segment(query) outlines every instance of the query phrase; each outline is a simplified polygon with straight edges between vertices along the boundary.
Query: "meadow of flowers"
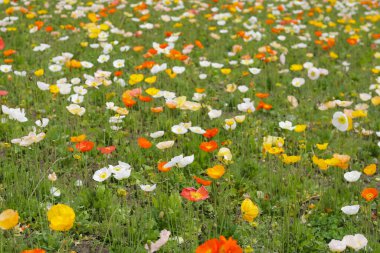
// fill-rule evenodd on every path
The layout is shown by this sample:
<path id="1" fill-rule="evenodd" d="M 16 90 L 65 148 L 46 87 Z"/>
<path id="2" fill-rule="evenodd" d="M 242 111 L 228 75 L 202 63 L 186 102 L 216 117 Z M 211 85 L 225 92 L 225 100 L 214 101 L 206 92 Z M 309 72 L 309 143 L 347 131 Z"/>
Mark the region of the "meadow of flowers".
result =
<path id="1" fill-rule="evenodd" d="M 379 198 L 380 176 L 378 172 L 380 151 L 380 2 L 375 0 L 52 0 L 0 0 L 0 252 L 34 253 L 53 252 L 181 252 L 212 253 L 289 252 L 380 252 Z"/>

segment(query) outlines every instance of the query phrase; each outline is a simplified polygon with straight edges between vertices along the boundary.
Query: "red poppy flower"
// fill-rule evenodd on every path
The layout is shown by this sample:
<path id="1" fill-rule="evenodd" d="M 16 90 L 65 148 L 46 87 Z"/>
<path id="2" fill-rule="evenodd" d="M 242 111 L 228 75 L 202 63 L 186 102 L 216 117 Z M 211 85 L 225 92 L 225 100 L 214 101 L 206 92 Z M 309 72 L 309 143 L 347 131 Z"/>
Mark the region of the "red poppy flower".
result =
<path id="1" fill-rule="evenodd" d="M 78 142 L 75 147 L 76 147 L 77 150 L 81 152 L 87 152 L 92 150 L 94 146 L 94 142 L 90 141 L 80 141 L 82 142 Z"/>
<path id="2" fill-rule="evenodd" d="M 208 186 L 212 184 L 212 181 L 207 180 L 200 178 L 196 176 L 193 176 L 193 177 L 196 181 L 197 183 L 202 185 L 204 186 Z"/>
<path id="3" fill-rule="evenodd" d="M 5 44 L 3 39 L 0 37 L 0 50 L 3 50 L 5 48 Z"/>
<path id="4" fill-rule="evenodd" d="M 154 99 L 152 97 L 148 96 L 144 96 L 140 95 L 139 98 L 140 101 L 145 102 L 150 102 Z"/>
<path id="5" fill-rule="evenodd" d="M 201 149 L 206 152 L 211 152 L 218 148 L 218 145 L 216 141 L 212 141 L 208 142 L 202 142 L 200 145 L 200 149 Z"/>
<path id="6" fill-rule="evenodd" d="M 138 145 L 142 148 L 147 149 L 151 147 L 152 145 L 152 143 L 148 140 L 145 138 L 142 137 L 138 138 Z"/>
<path id="7" fill-rule="evenodd" d="M 218 128 L 213 128 L 211 129 L 206 129 L 206 132 L 202 135 L 205 137 L 209 139 L 213 138 L 219 131 Z"/>
<path id="8" fill-rule="evenodd" d="M 162 172 L 167 172 L 171 170 L 171 167 L 167 168 L 164 168 L 165 164 L 167 164 L 167 162 L 165 161 L 158 163 L 158 170 Z"/>
<path id="9" fill-rule="evenodd" d="M 181 193 L 181 196 L 193 202 L 195 202 L 207 199 L 209 197 L 209 193 L 208 192 L 204 186 L 203 186 L 198 189 L 198 190 L 192 187 L 184 188 Z"/>
<path id="10" fill-rule="evenodd" d="M 97 150 L 98 150 L 103 154 L 109 154 L 116 150 L 116 147 L 114 146 L 109 146 L 107 147 L 98 147 Z"/>
<path id="11" fill-rule="evenodd" d="M 257 93 L 254 95 L 258 98 L 263 99 L 268 97 L 271 95 L 268 93 Z"/>

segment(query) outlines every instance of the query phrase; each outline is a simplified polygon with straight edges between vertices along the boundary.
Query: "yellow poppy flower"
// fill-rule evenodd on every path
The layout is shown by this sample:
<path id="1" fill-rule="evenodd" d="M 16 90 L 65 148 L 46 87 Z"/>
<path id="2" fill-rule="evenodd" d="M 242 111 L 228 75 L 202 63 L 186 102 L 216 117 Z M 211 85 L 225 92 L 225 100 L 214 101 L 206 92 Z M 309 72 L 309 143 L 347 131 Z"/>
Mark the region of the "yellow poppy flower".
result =
<path id="1" fill-rule="evenodd" d="M 246 199 L 242 202 L 241 207 L 241 212 L 243 216 L 243 219 L 249 222 L 252 222 L 259 214 L 259 209 L 250 199 Z"/>
<path id="2" fill-rule="evenodd" d="M 58 204 L 53 206 L 49 209 L 49 210 L 47 214 L 50 225 L 49 227 L 53 230 L 58 231 L 66 231 L 70 230 L 73 226 L 75 219 L 75 214 L 74 210 L 70 207 L 66 205 L 62 204 Z"/>
<path id="3" fill-rule="evenodd" d="M 0 215 L 0 228 L 4 230 L 8 230 L 14 227 L 18 224 L 19 218 L 18 212 L 11 209 L 6 209 L 8 210 L 4 210 Z"/>

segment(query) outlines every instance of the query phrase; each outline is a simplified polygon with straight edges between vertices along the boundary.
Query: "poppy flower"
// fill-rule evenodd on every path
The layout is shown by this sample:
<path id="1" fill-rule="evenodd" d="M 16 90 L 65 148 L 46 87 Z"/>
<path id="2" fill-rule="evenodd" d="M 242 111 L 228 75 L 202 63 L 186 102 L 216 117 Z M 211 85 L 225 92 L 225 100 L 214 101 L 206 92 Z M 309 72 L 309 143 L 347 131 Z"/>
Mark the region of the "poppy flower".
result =
<path id="1" fill-rule="evenodd" d="M 377 198 L 378 196 L 378 192 L 376 188 L 366 188 L 362 191 L 361 196 L 367 201 L 371 201 Z"/>
<path id="2" fill-rule="evenodd" d="M 5 44 L 3 39 L 0 37 L 0 50 L 3 50 L 5 48 Z"/>
<path id="3" fill-rule="evenodd" d="M 114 146 L 110 146 L 106 147 L 98 147 L 97 150 L 98 150 L 103 154 L 111 154 L 114 150 L 115 152 L 116 147 Z"/>
<path id="4" fill-rule="evenodd" d="M 87 152 L 92 150 L 94 146 L 94 142 L 90 141 L 81 141 L 77 143 L 76 146 L 75 146 L 78 151 L 83 152 Z"/>
<path id="5" fill-rule="evenodd" d="M 219 179 L 221 177 L 225 174 L 225 170 L 224 166 L 220 165 L 215 165 L 214 167 L 210 168 L 207 169 L 207 175 L 211 178 L 215 179 Z"/>
<path id="6" fill-rule="evenodd" d="M 141 148 L 148 149 L 152 146 L 152 143 L 148 140 L 145 138 L 141 137 L 139 138 L 138 139 L 138 144 Z"/>
<path id="7" fill-rule="evenodd" d="M 163 107 L 152 107 L 151 110 L 151 112 L 155 113 L 159 113 L 163 112 Z"/>
<path id="8" fill-rule="evenodd" d="M 158 166 L 158 170 L 162 172 L 166 172 L 170 171 L 172 167 L 165 168 L 164 166 L 169 162 L 164 161 L 163 162 L 159 162 L 157 168 Z"/>
<path id="9" fill-rule="evenodd" d="M 59 204 L 52 206 L 47 213 L 48 219 L 50 223 L 49 227 L 53 230 L 56 231 L 66 231 L 70 230 L 73 226 L 75 219 L 75 213 L 73 209 L 71 207 L 64 204 Z"/>
<path id="10" fill-rule="evenodd" d="M 244 220 L 251 222 L 258 216 L 259 212 L 259 210 L 257 206 L 249 199 L 246 199 L 242 202 L 241 207 L 241 212 Z"/>
<path id="11" fill-rule="evenodd" d="M 363 171 L 367 176 L 371 176 L 375 174 L 376 172 L 376 164 L 371 164 L 367 166 L 363 169 Z"/>
<path id="12" fill-rule="evenodd" d="M 0 96 L 6 96 L 8 93 L 8 91 L 4 90 L 0 90 Z"/>
<path id="13" fill-rule="evenodd" d="M 258 98 L 263 99 L 269 97 L 270 94 L 268 93 L 257 93 L 254 95 Z"/>
<path id="14" fill-rule="evenodd" d="M 199 147 L 200 147 L 200 149 L 206 152 L 211 152 L 218 148 L 218 145 L 216 141 L 212 141 L 208 142 L 202 142 Z"/>
<path id="15" fill-rule="evenodd" d="M 150 102 L 154 99 L 152 97 L 148 96 L 144 96 L 140 95 L 139 98 L 140 101 L 145 102 Z"/>
<path id="16" fill-rule="evenodd" d="M 218 128 L 213 128 L 211 129 L 206 129 L 206 132 L 202 135 L 205 137 L 209 139 L 213 138 L 219 131 Z"/>
<path id="17" fill-rule="evenodd" d="M 201 245 L 196 249 L 196 253 L 219 253 L 223 252 L 234 253 L 243 253 L 243 252 L 242 248 L 238 245 L 236 240 L 235 240 L 231 237 L 227 240 L 224 236 L 220 236 L 219 240 L 215 238 L 211 239 L 207 241 Z"/>
<path id="18" fill-rule="evenodd" d="M 77 136 L 72 136 L 70 139 L 71 142 L 75 143 L 83 141 L 86 139 L 86 135 L 84 134 Z"/>
<path id="19" fill-rule="evenodd" d="M 24 250 L 20 253 L 45 253 L 46 251 L 42 249 L 32 249 L 28 250 Z"/>
<path id="20" fill-rule="evenodd" d="M 10 209 L 6 209 L 8 210 L 4 210 L 0 215 L 0 228 L 4 230 L 8 230 L 14 227 L 18 224 L 19 218 L 18 212 L 14 210 Z"/>
<path id="21" fill-rule="evenodd" d="M 193 176 L 193 177 L 196 181 L 197 183 L 202 185 L 204 186 L 208 186 L 212 184 L 212 181 L 207 180 L 200 178 L 196 176 Z"/>
<path id="22" fill-rule="evenodd" d="M 192 187 L 184 188 L 181 193 L 181 196 L 193 202 L 196 202 L 207 199 L 209 197 L 209 193 L 208 192 L 204 186 L 203 186 L 198 189 L 198 190 Z"/>

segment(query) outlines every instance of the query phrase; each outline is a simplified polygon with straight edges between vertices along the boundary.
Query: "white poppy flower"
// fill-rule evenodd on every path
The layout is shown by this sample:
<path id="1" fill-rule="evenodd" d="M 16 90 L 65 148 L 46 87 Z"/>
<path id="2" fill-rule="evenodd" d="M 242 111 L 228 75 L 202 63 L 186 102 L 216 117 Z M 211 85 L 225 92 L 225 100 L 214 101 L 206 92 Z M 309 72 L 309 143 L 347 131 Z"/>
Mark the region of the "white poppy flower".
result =
<path id="1" fill-rule="evenodd" d="M 177 74 L 181 74 L 185 71 L 185 67 L 180 66 L 176 66 L 172 68 L 173 72 Z"/>
<path id="2" fill-rule="evenodd" d="M 57 188 L 55 187 L 51 187 L 50 190 L 50 194 L 54 196 L 55 197 L 59 197 L 61 195 L 61 191 Z"/>
<path id="3" fill-rule="evenodd" d="M 140 185 L 140 187 L 143 191 L 148 192 L 154 191 L 156 188 L 156 184 L 152 184 L 154 185 Z"/>
<path id="4" fill-rule="evenodd" d="M 189 128 L 191 132 L 198 134 L 204 134 L 206 131 L 200 127 L 196 126 L 192 127 Z"/>
<path id="5" fill-rule="evenodd" d="M 14 120 L 16 120 L 20 122 L 24 122 L 28 121 L 28 120 L 25 115 L 25 111 L 24 109 L 16 108 L 10 108 L 4 105 L 2 105 L 2 111 L 3 113 L 8 115 L 9 119 Z"/>
<path id="6" fill-rule="evenodd" d="M 188 132 L 188 130 L 185 126 L 180 124 L 181 125 L 174 125 L 171 129 L 172 132 L 176 134 L 184 134 Z"/>
<path id="7" fill-rule="evenodd" d="M 313 67 L 308 70 L 308 75 L 309 79 L 313 80 L 317 80 L 320 76 L 320 74 L 321 74 L 319 69 L 317 68 Z"/>
<path id="8" fill-rule="evenodd" d="M 258 75 L 261 71 L 261 69 L 257 68 L 249 68 L 249 72 L 254 75 Z"/>
<path id="9" fill-rule="evenodd" d="M 62 66 L 58 65 L 59 64 L 53 64 L 55 65 L 51 65 L 48 67 L 51 72 L 58 72 L 62 70 Z"/>
<path id="10" fill-rule="evenodd" d="M 84 68 L 88 69 L 93 67 L 94 66 L 93 63 L 86 61 L 81 61 L 81 66 Z"/>
<path id="11" fill-rule="evenodd" d="M 236 123 L 235 119 L 233 118 L 229 118 L 231 119 L 225 119 L 225 122 L 224 129 L 228 130 L 232 130 L 236 129 L 237 124 Z"/>
<path id="12" fill-rule="evenodd" d="M 293 86 L 298 88 L 299 87 L 300 87 L 305 84 L 305 79 L 303 78 L 295 78 L 292 80 L 292 84 Z"/>
<path id="13" fill-rule="evenodd" d="M 12 65 L 0 65 L 0 71 L 4 73 L 8 73 L 12 71 Z"/>
<path id="14" fill-rule="evenodd" d="M 240 85 L 239 87 L 238 85 L 238 89 L 241 93 L 245 93 L 250 89 L 248 87 L 244 85 Z"/>
<path id="15" fill-rule="evenodd" d="M 345 206 L 341 208 L 342 212 L 348 215 L 353 215 L 357 214 L 360 208 L 360 205 L 352 205 L 350 206 Z"/>
<path id="16" fill-rule="evenodd" d="M 101 55 L 100 55 L 97 60 L 99 63 L 103 63 L 108 62 L 108 61 L 110 58 L 110 56 L 108 55 L 103 55 L 105 54 Z"/>
<path id="17" fill-rule="evenodd" d="M 331 240 L 329 244 L 328 244 L 330 251 L 335 252 L 343 252 L 346 248 L 346 244 L 342 241 L 336 240 L 332 239 L 334 240 Z"/>
<path id="18" fill-rule="evenodd" d="M 292 125 L 292 122 L 288 121 L 281 121 L 280 123 L 279 121 L 279 126 L 280 128 L 292 131 L 296 128 Z"/>
<path id="19" fill-rule="evenodd" d="M 351 172 L 346 172 L 344 175 L 345 180 L 349 182 L 354 182 L 358 181 L 362 173 L 358 171 L 349 171 Z"/>
<path id="20" fill-rule="evenodd" d="M 47 118 L 43 118 L 40 120 L 35 121 L 35 124 L 40 127 L 43 128 L 47 126 L 49 122 L 49 119 Z"/>
<path id="21" fill-rule="evenodd" d="M 348 235 L 344 236 L 342 240 L 348 247 L 352 248 L 356 251 L 357 251 L 366 247 L 368 242 L 364 235 L 360 234 L 357 234 L 353 235 Z"/>
<path id="22" fill-rule="evenodd" d="M 123 68 L 125 65 L 125 60 L 121 59 L 120 59 L 113 61 L 113 66 L 116 68 Z"/>
<path id="23" fill-rule="evenodd" d="M 209 111 L 208 114 L 209 118 L 212 119 L 219 118 L 222 114 L 222 110 L 217 110 L 213 109 Z"/>
<path id="24" fill-rule="evenodd" d="M 97 181 L 98 182 L 102 182 L 109 178 L 111 176 L 111 172 L 107 167 L 103 167 L 105 168 L 102 168 L 96 171 L 93 176 L 93 180 Z"/>
<path id="25" fill-rule="evenodd" d="M 28 135 L 17 139 L 13 139 L 12 138 L 11 143 L 20 145 L 21 146 L 29 146 L 34 143 L 38 143 L 39 142 L 45 138 L 45 133 L 41 132 L 43 133 L 36 134 L 35 129 L 34 130 L 34 131 L 29 133 Z"/>
<path id="26" fill-rule="evenodd" d="M 237 110 L 244 112 L 251 113 L 255 111 L 255 108 L 252 101 L 251 102 L 250 98 L 243 98 L 244 103 L 238 104 L 237 108 L 239 109 Z"/>
<path id="27" fill-rule="evenodd" d="M 371 99 L 372 98 L 371 94 L 367 93 L 360 93 L 359 96 L 362 101 L 367 101 Z"/>

